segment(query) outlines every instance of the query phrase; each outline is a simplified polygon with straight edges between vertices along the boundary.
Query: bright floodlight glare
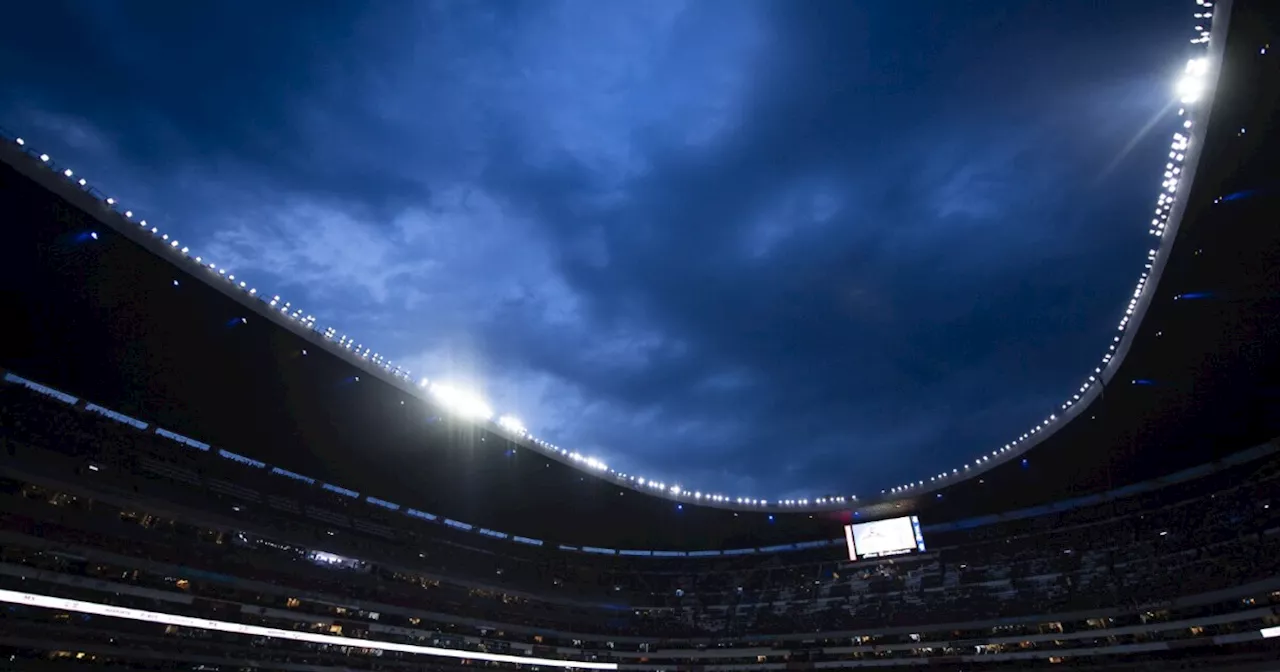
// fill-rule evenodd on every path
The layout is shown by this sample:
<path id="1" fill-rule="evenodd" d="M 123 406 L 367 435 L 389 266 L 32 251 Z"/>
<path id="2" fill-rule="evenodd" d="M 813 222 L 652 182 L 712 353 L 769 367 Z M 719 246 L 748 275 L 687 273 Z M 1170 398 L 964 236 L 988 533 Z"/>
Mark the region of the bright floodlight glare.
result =
<path id="1" fill-rule="evenodd" d="M 523 435 L 527 433 L 527 429 L 519 419 L 510 415 L 504 415 L 497 420 L 498 424 L 509 431 L 518 435 Z"/>
<path id="2" fill-rule="evenodd" d="M 1203 94 L 1205 86 L 1205 76 L 1208 70 L 1208 61 L 1204 58 L 1188 60 L 1183 77 L 1177 83 L 1175 90 L 1182 103 L 1189 104 L 1197 102 Z"/>
<path id="3" fill-rule="evenodd" d="M 432 384 L 430 388 L 433 395 L 447 407 L 454 412 L 465 417 L 485 419 L 491 419 L 494 411 L 482 400 L 476 395 L 461 391 L 448 385 L 438 384 Z"/>

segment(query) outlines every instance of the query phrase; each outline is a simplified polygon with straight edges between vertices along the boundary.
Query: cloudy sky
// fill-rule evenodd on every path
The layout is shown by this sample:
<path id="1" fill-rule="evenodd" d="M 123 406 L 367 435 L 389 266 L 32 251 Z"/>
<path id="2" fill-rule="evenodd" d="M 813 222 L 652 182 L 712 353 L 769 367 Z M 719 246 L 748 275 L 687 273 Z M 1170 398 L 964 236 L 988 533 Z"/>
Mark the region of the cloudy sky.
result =
<path id="1" fill-rule="evenodd" d="M 936 473 L 1006 442 L 1058 407 L 1102 355 L 1150 246 L 1146 228 L 1175 118 L 1167 107 L 1191 29 L 1192 0 L 911 2 L 589 0 L 214 2 L 44 0 L 6 9 L 8 27 L 0 48 L 0 126 L 25 137 L 222 266 L 298 305 L 419 374 L 475 390 L 543 437 L 632 472 L 695 488 L 766 497 L 866 492 Z"/>

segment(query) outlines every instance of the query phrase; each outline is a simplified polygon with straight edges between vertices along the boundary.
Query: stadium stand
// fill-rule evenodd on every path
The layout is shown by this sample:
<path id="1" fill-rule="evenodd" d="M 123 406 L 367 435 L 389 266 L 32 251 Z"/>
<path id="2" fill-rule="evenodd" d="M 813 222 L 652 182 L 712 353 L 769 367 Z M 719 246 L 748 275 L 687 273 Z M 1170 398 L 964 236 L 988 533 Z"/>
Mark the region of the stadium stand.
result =
<path id="1" fill-rule="evenodd" d="M 400 402 L 415 398 L 383 377 L 340 389 L 320 383 L 372 372 L 316 349 L 303 370 L 297 356 L 324 338 L 277 316 L 258 320 L 258 304 L 218 289 L 111 222 L 114 215 L 24 151 L 0 150 L 0 206 L 36 217 L 53 201 L 61 215 L 49 226 L 19 227 L 1 254 L 3 313 L 17 318 L 0 368 L 0 669 L 370 670 L 573 669 L 727 672 L 882 667 L 925 669 L 1267 670 L 1280 658 L 1280 417 L 1276 403 L 1280 366 L 1280 233 L 1274 226 L 1280 177 L 1280 69 L 1266 47 L 1280 35 L 1280 6 L 1260 0 L 1219 3 L 1222 73 L 1181 226 L 1150 311 L 1108 389 L 1028 454 L 1034 469 L 1014 459 L 922 496 L 892 494 L 846 507 L 795 513 L 674 504 L 545 456 L 506 435 L 436 415 L 407 420 Z M 927 550 L 850 562 L 839 530 L 847 522 L 918 514 Z M 99 248 L 73 248 L 58 242 L 89 223 L 102 228 Z M 206 324 L 244 313 L 256 318 L 232 339 Z M 170 284 L 178 276 L 186 293 L 179 299 L 135 287 Z M 1119 385 L 1129 373 L 1166 381 L 1162 386 Z M 1177 301 L 1210 286 L 1224 301 Z"/>
<path id="2" fill-rule="evenodd" d="M 828 546 L 757 558 L 608 557 L 499 540 L 388 521 L 379 507 L 302 483 L 291 492 L 253 466 L 146 434 L 136 426 L 12 383 L 1 388 L 0 435 L 6 453 L 0 511 L 0 590 L 287 630 L 304 628 L 350 637 L 480 652 L 547 652 L 556 658 L 635 665 L 638 658 L 689 663 L 713 649 L 718 662 L 791 655 L 811 641 L 823 642 L 818 658 L 857 662 L 863 655 L 956 656 L 962 639 L 969 655 L 998 656 L 1017 650 L 1035 659 L 1077 655 L 1082 640 L 1110 642 L 1113 629 L 1146 646 L 1190 639 L 1207 646 L 1216 637 L 1253 637 L 1280 622 L 1280 507 L 1271 508 L 1280 468 L 1280 446 L 1265 443 L 1232 465 L 1134 496 L 1003 523 L 938 532 L 928 554 L 859 563 L 841 562 Z"/>

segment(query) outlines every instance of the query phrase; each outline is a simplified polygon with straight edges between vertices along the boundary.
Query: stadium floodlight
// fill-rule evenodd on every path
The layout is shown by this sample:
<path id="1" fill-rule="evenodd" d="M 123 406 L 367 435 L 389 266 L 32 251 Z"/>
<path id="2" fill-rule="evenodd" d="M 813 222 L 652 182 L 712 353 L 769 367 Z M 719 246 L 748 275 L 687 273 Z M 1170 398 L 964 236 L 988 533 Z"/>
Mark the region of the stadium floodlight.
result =
<path id="1" fill-rule="evenodd" d="M 1206 75 L 1208 71 L 1208 62 L 1205 57 L 1188 60 L 1183 76 L 1178 82 L 1175 89 L 1182 103 L 1189 104 L 1197 102 L 1203 94 L 1206 86 Z"/>
<path id="2" fill-rule="evenodd" d="M 431 393 L 444 405 L 450 410 L 464 417 L 483 419 L 487 420 L 492 418 L 493 414 L 491 407 L 476 395 L 445 384 L 432 384 L 430 388 Z"/>
<path id="3" fill-rule="evenodd" d="M 504 415 L 499 418 L 497 422 L 500 426 L 515 434 L 522 436 L 528 433 L 528 431 L 521 421 L 514 416 L 508 415 Z"/>
<path id="4" fill-rule="evenodd" d="M 50 159 L 49 155 L 45 154 L 41 154 L 39 159 L 43 162 L 48 162 Z"/>
<path id="5" fill-rule="evenodd" d="M 25 141 L 23 138 L 19 137 L 15 139 L 16 144 L 20 146 L 24 146 L 25 145 Z"/>
<path id="6" fill-rule="evenodd" d="M 64 170 L 64 176 L 68 177 L 69 178 L 73 176 L 73 172 L 71 169 L 68 169 Z"/>

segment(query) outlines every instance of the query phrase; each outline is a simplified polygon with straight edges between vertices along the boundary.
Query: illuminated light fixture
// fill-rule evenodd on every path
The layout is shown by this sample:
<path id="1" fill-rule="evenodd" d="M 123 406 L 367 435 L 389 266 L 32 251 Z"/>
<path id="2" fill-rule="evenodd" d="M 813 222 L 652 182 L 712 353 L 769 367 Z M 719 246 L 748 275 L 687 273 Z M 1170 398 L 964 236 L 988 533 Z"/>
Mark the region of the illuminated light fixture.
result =
<path id="1" fill-rule="evenodd" d="M 49 155 L 45 154 L 41 154 L 39 158 L 43 162 L 48 162 L 50 159 Z"/>
<path id="2" fill-rule="evenodd" d="M 519 419 L 510 415 L 504 415 L 498 419 L 497 424 L 507 430 L 515 434 L 523 436 L 529 432 Z"/>
<path id="3" fill-rule="evenodd" d="M 64 176 L 68 177 L 69 178 L 73 176 L 73 172 L 71 169 L 67 169 L 63 171 Z"/>
<path id="4" fill-rule="evenodd" d="M 432 395 L 451 411 L 465 417 L 484 419 L 491 419 L 494 411 L 478 396 L 458 389 L 445 384 L 431 384 L 430 389 Z"/>
<path id="5" fill-rule="evenodd" d="M 26 145 L 25 144 L 25 142 L 23 138 L 19 137 L 15 139 L 15 142 L 20 146 Z"/>
<path id="6" fill-rule="evenodd" d="M 78 180 L 78 184 L 83 187 L 84 186 L 86 186 L 87 182 L 85 179 L 81 178 L 82 179 Z"/>
<path id="7" fill-rule="evenodd" d="M 126 218 L 130 218 L 134 215 L 133 214 L 131 210 L 127 210 L 124 214 Z"/>
<path id="8" fill-rule="evenodd" d="M 1205 77 L 1208 72 L 1208 59 L 1202 58 L 1187 60 L 1187 69 L 1184 70 L 1183 75 L 1174 88 L 1181 102 L 1188 105 L 1198 101 L 1204 95 Z"/>
<path id="9" fill-rule="evenodd" d="M 230 633 L 248 636 L 306 642 L 325 645 L 389 651 L 454 659 L 463 661 L 476 660 L 491 662 L 571 669 L 618 670 L 618 664 L 554 659 L 442 648 L 339 636 L 253 625 L 122 607 L 114 605 L 0 589 L 0 602 L 63 611 L 204 630 Z"/>

